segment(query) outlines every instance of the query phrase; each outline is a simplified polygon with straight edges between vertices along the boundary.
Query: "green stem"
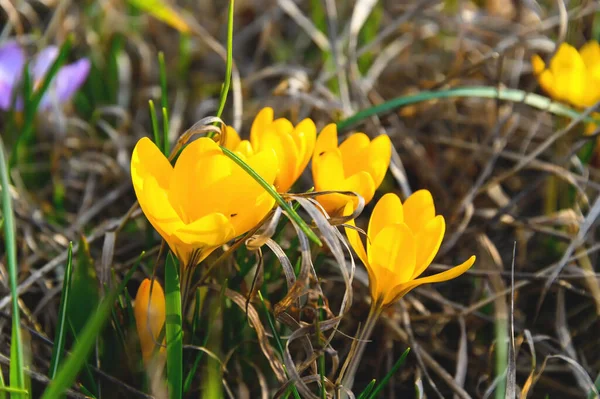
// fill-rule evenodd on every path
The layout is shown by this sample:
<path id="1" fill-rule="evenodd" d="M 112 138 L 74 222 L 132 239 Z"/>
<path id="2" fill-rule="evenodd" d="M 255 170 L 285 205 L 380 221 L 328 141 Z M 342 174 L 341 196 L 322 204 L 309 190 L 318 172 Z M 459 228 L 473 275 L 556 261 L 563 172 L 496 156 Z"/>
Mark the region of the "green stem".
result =
<path id="1" fill-rule="evenodd" d="M 517 102 L 521 102 L 530 106 L 550 112 L 554 114 L 575 118 L 579 117 L 580 113 L 560 103 L 554 102 L 548 98 L 537 94 L 515 89 L 500 89 L 495 87 L 483 86 L 471 86 L 435 91 L 423 91 L 414 95 L 399 97 L 367 109 L 360 111 L 351 117 L 341 121 L 337 124 L 338 130 L 344 130 L 372 116 L 379 115 L 407 105 L 435 99 L 464 97 L 489 98 Z M 594 122 L 593 118 L 589 117 L 582 119 L 587 122 Z"/>

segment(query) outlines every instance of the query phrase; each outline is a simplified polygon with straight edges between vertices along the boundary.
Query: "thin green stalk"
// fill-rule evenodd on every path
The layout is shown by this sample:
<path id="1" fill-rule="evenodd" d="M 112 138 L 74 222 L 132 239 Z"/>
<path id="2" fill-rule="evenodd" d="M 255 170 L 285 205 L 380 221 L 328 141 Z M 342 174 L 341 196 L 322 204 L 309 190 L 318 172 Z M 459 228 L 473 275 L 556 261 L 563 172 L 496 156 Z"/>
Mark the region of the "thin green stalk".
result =
<path id="1" fill-rule="evenodd" d="M 172 399 L 178 399 L 182 398 L 183 392 L 183 345 L 182 312 L 180 281 L 178 271 L 177 262 L 171 252 L 169 252 L 165 266 L 165 285 L 166 319 L 167 365 L 167 378 L 169 397 Z"/>
<path id="2" fill-rule="evenodd" d="M 10 383 L 11 387 L 20 390 L 25 389 L 24 360 L 23 344 L 20 327 L 20 316 L 18 302 L 18 293 L 17 289 L 18 271 L 14 217 L 12 205 L 12 199 L 10 195 L 9 172 L 9 167 L 6 161 L 4 144 L 0 136 L 0 177 L 2 189 L 2 207 L 4 218 L 4 233 L 7 262 L 10 282 L 10 287 L 12 302 L 12 333 L 11 348 Z M 16 397 L 26 397 L 20 394 Z"/>
<path id="3" fill-rule="evenodd" d="M 60 397 L 72 384 L 75 380 L 86 360 L 90 351 L 95 344 L 97 336 L 100 334 L 106 321 L 111 313 L 115 301 L 118 296 L 123 290 L 131 277 L 139 265 L 144 253 L 143 251 L 136 263 L 129 271 L 119 286 L 108 294 L 100 304 L 94 314 L 92 315 L 79 335 L 76 343 L 70 355 L 61 366 L 55 378 L 45 391 L 41 399 L 52 399 Z"/>
<path id="4" fill-rule="evenodd" d="M 400 368 L 404 363 L 410 351 L 410 348 L 407 348 L 396 362 L 394 365 L 386 375 L 379 383 L 369 395 L 368 398 L 371 399 L 375 399 L 379 397 L 378 395 L 383 389 L 387 384 L 391 378 Z"/>
<path id="5" fill-rule="evenodd" d="M 258 174 L 232 151 L 224 147 L 221 147 L 222 151 L 253 178 L 270 194 L 289 216 L 292 219 L 296 222 L 304 233 L 315 243 L 320 246 L 322 245 L 321 241 L 306 223 L 288 203 L 284 201 L 280 194 Z"/>
<path id="6" fill-rule="evenodd" d="M 339 122 L 337 126 L 339 130 L 344 130 L 372 116 L 383 114 L 404 106 L 425 101 L 436 99 L 464 97 L 489 98 L 523 103 L 536 108 L 550 112 L 556 115 L 566 116 L 574 119 L 580 116 L 580 113 L 558 102 L 554 102 L 548 98 L 537 94 L 515 89 L 500 89 L 495 87 L 483 86 L 471 86 L 435 91 L 423 91 L 417 94 L 413 95 L 399 97 L 373 107 L 365 109 L 346 119 Z M 587 122 L 594 122 L 593 118 L 588 117 L 583 120 Z"/>
<path id="7" fill-rule="evenodd" d="M 233 41 L 233 28 L 234 6 L 234 0 L 230 0 L 228 12 L 228 20 L 227 43 L 227 49 L 226 70 L 225 79 L 221 90 L 219 107 L 216 116 L 220 118 L 224 109 L 231 82 L 232 67 L 233 61 L 232 51 Z"/>
<path id="8" fill-rule="evenodd" d="M 72 256 L 73 246 L 72 242 L 69 242 L 67 260 L 59 309 L 58 320 L 56 328 L 55 338 L 49 371 L 49 378 L 54 379 L 57 373 L 63 351 L 68 330 L 68 326 L 67 319 L 71 288 L 72 264 Z"/>
<path id="9" fill-rule="evenodd" d="M 168 103 L 167 86 L 167 78 L 165 61 L 164 54 L 161 50 L 158 55 L 159 65 L 159 70 L 161 89 L 161 104 L 163 120 L 163 153 L 168 156 L 170 152 L 169 131 Z"/>
<path id="10" fill-rule="evenodd" d="M 149 108 L 151 120 L 152 129 L 154 142 L 158 148 L 165 148 L 163 147 L 157 120 L 155 106 L 153 100 L 149 100 Z M 168 156 L 168 154 L 165 155 Z"/>

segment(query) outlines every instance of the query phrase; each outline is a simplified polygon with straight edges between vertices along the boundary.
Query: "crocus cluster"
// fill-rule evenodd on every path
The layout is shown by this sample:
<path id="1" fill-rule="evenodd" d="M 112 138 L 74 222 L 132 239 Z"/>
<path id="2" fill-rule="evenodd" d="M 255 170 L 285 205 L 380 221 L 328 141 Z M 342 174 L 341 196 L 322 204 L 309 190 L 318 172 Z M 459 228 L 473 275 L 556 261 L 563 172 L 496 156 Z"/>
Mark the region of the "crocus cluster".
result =
<path id="1" fill-rule="evenodd" d="M 254 179 L 224 153 L 219 145 L 210 138 L 202 137 L 187 145 L 180 154 L 174 167 L 151 140 L 144 138 L 138 142 L 133 152 L 131 170 L 134 188 L 144 214 L 185 266 L 195 266 L 217 248 L 257 226 L 273 208 L 275 201 Z M 312 159 L 312 173 L 315 190 L 329 192 L 316 198 L 329 215 L 347 216 L 355 213 L 358 197 L 337 192 L 353 192 L 361 196 L 365 203 L 369 203 L 383 180 L 391 159 L 391 142 L 388 136 L 382 135 L 372 140 L 363 133 L 354 133 L 339 145 L 336 124 L 327 124 L 317 138 L 315 123 L 307 118 L 295 126 L 285 118 L 274 119 L 272 108 L 265 108 L 258 113 L 252 125 L 249 140 L 242 140 L 234 129 L 227 127 L 222 145 L 234 152 L 278 192 L 285 193 L 291 188 Z M 376 205 L 370 221 L 365 248 L 356 229 L 348 228 L 346 233 L 352 246 L 368 270 L 373 301 L 386 307 L 420 284 L 444 281 L 459 276 L 473 265 L 475 257 L 448 271 L 425 278 L 419 278 L 435 257 L 445 233 L 444 217 L 436 215 L 432 196 L 427 190 L 421 190 L 409 197 L 403 205 L 395 194 L 387 194 Z"/>
<path id="2" fill-rule="evenodd" d="M 25 52 L 22 47 L 15 42 L 11 41 L 0 46 L 0 110 L 9 110 L 15 98 L 15 108 L 20 111 L 23 106 L 23 99 L 18 92 L 21 82 L 24 69 L 27 61 Z M 53 103 L 63 103 L 69 101 L 74 94 L 84 83 L 89 73 L 91 64 L 89 60 L 84 58 L 64 66 L 58 70 L 48 90 L 44 95 L 39 105 L 39 110 L 48 110 Z M 41 83 L 52 65 L 58 56 L 59 50 L 56 46 L 49 46 L 40 51 L 33 59 L 28 66 L 33 88 L 36 89 Z"/>
<path id="3" fill-rule="evenodd" d="M 600 46 L 597 41 L 593 40 L 582 46 L 579 50 L 566 43 L 561 44 L 547 66 L 539 55 L 533 55 L 532 60 L 532 68 L 541 86 L 553 99 L 566 102 L 578 107 L 589 107 L 600 100 Z"/>

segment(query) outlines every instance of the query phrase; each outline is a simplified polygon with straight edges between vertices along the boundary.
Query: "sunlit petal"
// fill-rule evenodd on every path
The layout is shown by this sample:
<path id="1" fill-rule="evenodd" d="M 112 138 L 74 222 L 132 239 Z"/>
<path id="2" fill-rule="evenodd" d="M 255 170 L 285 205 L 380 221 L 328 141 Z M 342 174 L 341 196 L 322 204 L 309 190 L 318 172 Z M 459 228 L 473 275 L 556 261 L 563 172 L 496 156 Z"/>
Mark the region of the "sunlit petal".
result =
<path id="1" fill-rule="evenodd" d="M 435 217 L 435 208 L 433 199 L 430 192 L 427 190 L 418 190 L 406 199 L 403 205 L 404 207 L 404 219 L 406 224 L 410 227 L 414 234 L 418 234 L 421 229 L 424 228 L 427 223 Z"/>
<path id="2" fill-rule="evenodd" d="M 438 215 L 427 223 L 419 232 L 416 237 L 417 247 L 417 252 L 416 267 L 411 279 L 417 278 L 431 263 L 435 257 L 441 245 L 445 232 L 445 221 L 442 215 Z"/>
<path id="3" fill-rule="evenodd" d="M 369 237 L 376 237 L 383 228 L 388 225 L 400 223 L 404 222 L 404 217 L 403 206 L 398 196 L 392 193 L 388 193 L 381 198 L 376 204 L 371 216 L 368 227 L 368 233 Z M 367 242 L 367 247 L 369 252 L 370 242 Z"/>

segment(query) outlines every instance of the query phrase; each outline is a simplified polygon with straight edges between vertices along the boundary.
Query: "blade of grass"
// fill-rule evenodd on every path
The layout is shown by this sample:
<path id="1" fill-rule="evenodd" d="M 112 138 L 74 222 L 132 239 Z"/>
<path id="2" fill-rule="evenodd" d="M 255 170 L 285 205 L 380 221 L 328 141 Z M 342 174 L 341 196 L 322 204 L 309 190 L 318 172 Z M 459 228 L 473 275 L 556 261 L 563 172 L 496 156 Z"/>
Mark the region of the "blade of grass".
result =
<path id="1" fill-rule="evenodd" d="M 376 379 L 372 379 L 371 381 L 363 391 L 358 397 L 358 399 L 365 399 L 369 396 L 372 391 L 375 385 L 376 381 Z"/>
<path id="2" fill-rule="evenodd" d="M 9 174 L 8 165 L 5 159 L 5 151 L 4 144 L 0 136 L 0 180 L 2 188 L 2 210 L 4 217 L 4 242 L 10 282 L 10 287 L 12 302 L 12 328 L 11 351 L 10 378 L 10 387 L 22 390 L 25 388 L 23 345 L 20 327 L 20 316 L 18 302 L 18 293 L 17 289 L 18 269 L 16 250 L 16 243 L 14 217 L 12 205 L 12 199 L 10 195 Z M 23 395 L 15 395 L 15 397 L 26 397 Z"/>
<path id="3" fill-rule="evenodd" d="M 464 97 L 470 97 L 487 98 L 511 101 L 516 102 L 522 102 L 530 106 L 556 114 L 554 115 L 566 116 L 574 119 L 578 117 L 580 113 L 560 103 L 554 102 L 549 98 L 536 94 L 514 89 L 498 89 L 497 87 L 479 86 L 473 86 L 435 91 L 424 91 L 414 95 L 399 97 L 370 108 L 365 109 L 348 118 L 337 123 L 338 130 L 344 130 L 372 116 L 383 114 L 404 106 L 420 102 L 436 99 Z M 583 120 L 587 122 L 593 122 L 595 119 L 587 117 Z"/>
<path id="4" fill-rule="evenodd" d="M 168 253 L 165 268 L 165 286 L 166 316 L 167 368 L 167 380 L 169 396 L 170 399 L 178 399 L 182 398 L 183 376 L 183 343 L 181 294 L 177 262 L 171 252 Z"/>
<path id="5" fill-rule="evenodd" d="M 48 375 L 50 379 L 54 379 L 56 375 L 63 351 L 68 330 L 67 325 L 67 309 L 69 305 L 72 270 L 72 259 L 73 245 L 71 241 L 69 243 L 65 273 L 63 282 L 63 286 L 59 308 L 58 321 L 56 328 L 55 339 L 53 347 L 51 361 Z"/>
<path id="6" fill-rule="evenodd" d="M 73 383 L 86 360 L 90 351 L 95 344 L 97 336 L 99 335 L 106 321 L 111 314 L 111 310 L 117 297 L 122 291 L 133 274 L 137 269 L 144 254 L 142 253 L 135 264 L 126 275 L 121 283 L 115 290 L 111 291 L 100 304 L 94 314 L 92 315 L 81 333 L 70 355 L 59 369 L 56 377 L 43 394 L 42 399 L 52 399 L 60 397 Z"/>
<path id="7" fill-rule="evenodd" d="M 367 398 L 371 399 L 375 399 L 379 397 L 378 395 L 383 389 L 387 384 L 391 378 L 400 368 L 404 363 L 410 351 L 410 348 L 407 348 L 393 366 L 383 379 L 377 385 Z"/>
<path id="8" fill-rule="evenodd" d="M 7 399 L 6 392 L 7 392 L 7 388 L 5 385 L 2 368 L 0 366 L 0 399 Z"/>
<path id="9" fill-rule="evenodd" d="M 185 380 L 183 389 L 184 393 L 187 393 L 191 387 L 192 382 L 197 370 L 204 353 L 203 351 L 198 351 L 198 354 L 197 354 L 193 364 L 189 371 Z M 193 320 L 192 321 L 192 339 L 196 338 L 196 332 L 199 328 L 198 324 L 200 320 L 200 289 L 197 289 L 195 297 L 196 297 Z M 207 326 L 207 330 L 201 346 L 206 347 L 210 334 L 210 326 Z"/>
<path id="10" fill-rule="evenodd" d="M 158 55 L 159 67 L 159 72 L 161 88 L 161 102 L 163 122 L 163 153 L 167 155 L 167 157 L 170 152 L 169 129 L 168 107 L 167 84 L 167 78 L 165 61 L 164 54 L 161 50 Z"/>
<path id="11" fill-rule="evenodd" d="M 226 70 L 225 79 L 221 89 L 219 107 L 216 116 L 220 118 L 224 109 L 230 87 L 231 81 L 232 68 L 233 60 L 232 56 L 233 36 L 233 28 L 234 6 L 234 0 L 230 0 L 228 12 L 228 19 L 227 42 L 227 49 Z"/>
<path id="12" fill-rule="evenodd" d="M 221 147 L 222 151 L 252 177 L 270 194 L 289 216 L 292 219 L 298 224 L 303 232 L 315 243 L 320 246 L 323 246 L 320 240 L 316 235 L 309 227 L 306 223 L 288 203 L 284 201 L 280 194 L 258 174 L 234 153 L 225 147 Z"/>
<path id="13" fill-rule="evenodd" d="M 155 106 L 153 100 L 149 100 L 149 108 L 151 120 L 152 129 L 154 142 L 158 148 L 162 148 L 164 149 L 161 138 L 157 120 Z"/>

